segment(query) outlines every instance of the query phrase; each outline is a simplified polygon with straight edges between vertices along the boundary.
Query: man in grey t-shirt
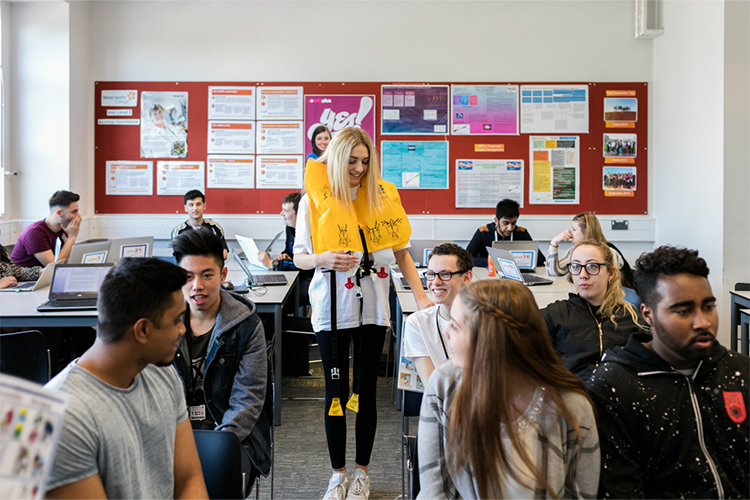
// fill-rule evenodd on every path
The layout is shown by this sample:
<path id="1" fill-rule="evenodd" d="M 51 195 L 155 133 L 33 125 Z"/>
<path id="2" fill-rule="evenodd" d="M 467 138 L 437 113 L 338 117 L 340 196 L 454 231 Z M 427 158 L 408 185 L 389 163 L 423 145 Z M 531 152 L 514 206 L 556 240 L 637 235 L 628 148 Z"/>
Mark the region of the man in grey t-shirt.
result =
<path id="1" fill-rule="evenodd" d="M 179 340 L 185 332 L 183 317 L 185 307 L 181 290 L 187 279 L 187 272 L 173 265 L 156 259 L 123 259 L 104 279 L 99 293 L 97 338 L 93 346 L 46 385 L 47 389 L 69 393 L 69 399 L 48 485 L 47 498 L 208 498 L 200 463 L 187 414 L 182 384 L 172 364 Z"/>

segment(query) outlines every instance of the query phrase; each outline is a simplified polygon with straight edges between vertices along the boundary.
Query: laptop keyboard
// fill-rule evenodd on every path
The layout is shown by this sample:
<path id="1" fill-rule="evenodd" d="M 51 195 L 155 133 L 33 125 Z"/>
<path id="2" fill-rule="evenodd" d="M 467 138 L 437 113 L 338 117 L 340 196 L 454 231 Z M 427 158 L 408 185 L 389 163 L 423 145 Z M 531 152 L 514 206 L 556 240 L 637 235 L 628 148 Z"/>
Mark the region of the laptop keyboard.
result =
<path id="1" fill-rule="evenodd" d="M 266 274 L 268 275 L 253 275 L 252 280 L 253 284 L 260 284 L 281 283 L 286 284 L 287 282 L 286 276 L 278 274 L 279 275 Z"/>
<path id="2" fill-rule="evenodd" d="M 97 299 L 70 299 L 72 300 L 56 301 L 48 301 L 40 305 L 39 307 L 50 308 L 96 308 L 97 303 Z"/>
<path id="3" fill-rule="evenodd" d="M 536 283 L 552 281 L 547 278 L 531 274 L 522 274 L 522 276 L 523 280 L 527 283 Z"/>
<path id="4" fill-rule="evenodd" d="M 404 277 L 400 278 L 403 288 L 407 289 L 411 289 L 407 281 Z M 425 278 L 424 277 L 420 277 L 421 283 L 423 288 L 427 290 L 427 283 Z"/>

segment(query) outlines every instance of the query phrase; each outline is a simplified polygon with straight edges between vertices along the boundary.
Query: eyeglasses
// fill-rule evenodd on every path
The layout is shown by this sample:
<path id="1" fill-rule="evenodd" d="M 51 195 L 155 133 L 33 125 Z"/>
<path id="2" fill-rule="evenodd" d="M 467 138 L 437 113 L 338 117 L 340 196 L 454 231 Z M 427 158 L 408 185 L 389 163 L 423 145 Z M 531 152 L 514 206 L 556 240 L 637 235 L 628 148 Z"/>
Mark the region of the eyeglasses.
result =
<path id="1" fill-rule="evenodd" d="M 567 265 L 567 267 L 571 275 L 579 275 L 584 268 L 585 268 L 588 275 L 594 276 L 599 274 L 601 266 L 611 266 L 611 263 L 599 263 L 591 262 L 584 265 L 577 263 L 571 263 Z"/>
<path id="2" fill-rule="evenodd" d="M 433 281 L 437 275 L 441 280 L 441 281 L 446 282 L 450 281 L 453 276 L 459 274 L 463 274 L 467 271 L 458 271 L 454 272 L 446 271 L 441 271 L 437 273 L 429 270 L 423 273 L 423 277 L 428 281 Z"/>

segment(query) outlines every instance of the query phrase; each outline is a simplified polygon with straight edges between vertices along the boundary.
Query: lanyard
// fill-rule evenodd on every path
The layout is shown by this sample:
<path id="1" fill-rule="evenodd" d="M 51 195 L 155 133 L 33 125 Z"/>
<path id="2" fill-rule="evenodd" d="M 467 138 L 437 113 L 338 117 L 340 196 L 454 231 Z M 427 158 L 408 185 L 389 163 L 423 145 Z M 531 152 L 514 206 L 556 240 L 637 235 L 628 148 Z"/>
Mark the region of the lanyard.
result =
<path id="1" fill-rule="evenodd" d="M 439 305 L 436 309 L 436 325 L 440 341 L 446 357 L 446 359 L 450 359 L 450 357 L 444 341 L 443 337 L 439 323 Z"/>

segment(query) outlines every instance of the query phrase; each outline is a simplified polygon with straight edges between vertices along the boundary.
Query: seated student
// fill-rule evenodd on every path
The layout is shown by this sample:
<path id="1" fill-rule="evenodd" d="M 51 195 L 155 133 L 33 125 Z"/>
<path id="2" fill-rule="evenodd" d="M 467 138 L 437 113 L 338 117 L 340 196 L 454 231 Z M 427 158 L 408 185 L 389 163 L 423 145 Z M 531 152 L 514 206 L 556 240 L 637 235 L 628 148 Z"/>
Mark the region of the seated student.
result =
<path id="1" fill-rule="evenodd" d="M 184 305 L 181 289 L 187 278 L 186 271 L 158 259 L 122 259 L 105 277 L 99 292 L 97 337 L 93 346 L 48 383 L 45 389 L 66 392 L 69 397 L 48 484 L 47 498 L 208 498 L 193 434 L 187 416 L 184 393 L 176 370 L 171 366 L 179 340 L 186 330 L 183 323 Z"/>
<path id="2" fill-rule="evenodd" d="M 519 205 L 515 200 L 505 199 L 497 203 L 495 221 L 477 229 L 466 249 L 473 257 L 474 267 L 487 267 L 488 253 L 485 247 L 492 247 L 493 241 L 533 241 L 532 237 L 525 227 L 517 226 L 519 215 Z M 544 266 L 545 258 L 540 250 L 537 256 L 537 266 Z"/>
<path id="3" fill-rule="evenodd" d="M 228 253 L 228 248 L 222 227 L 214 221 L 203 216 L 206 207 L 205 198 L 202 192 L 198 190 L 190 190 L 184 196 L 184 208 L 186 213 L 188 213 L 188 219 L 183 223 L 177 226 L 172 230 L 171 237 L 173 239 L 184 232 L 191 229 L 206 228 L 213 232 L 216 236 L 220 238 L 223 248 L 223 252 L 224 260 L 226 260 Z"/>
<path id="4" fill-rule="evenodd" d="M 188 274 L 188 280 L 182 290 L 187 306 L 185 313 L 186 334 L 173 361 L 184 383 L 190 420 L 194 429 L 205 429 L 231 432 L 238 436 L 247 454 L 243 454 L 243 467 L 247 483 L 256 477 L 250 463 L 265 476 L 269 472 L 271 463 L 270 434 L 270 423 L 263 410 L 267 385 L 267 363 L 264 330 L 253 303 L 236 294 L 221 289 L 221 284 L 226 277 L 221 241 L 210 230 L 201 229 L 181 234 L 170 242 L 176 261 Z"/>
<path id="5" fill-rule="evenodd" d="M 584 381 L 588 379 L 598 365 L 605 350 L 624 345 L 631 334 L 647 331 L 642 316 L 633 306 L 624 300 L 624 293 L 620 285 L 620 272 L 614 264 L 613 253 L 608 246 L 598 240 L 584 240 L 572 248 L 568 279 L 575 285 L 577 293 L 570 293 L 568 299 L 553 302 L 542 310 L 553 346 L 564 366 Z"/>
<path id="6" fill-rule="evenodd" d="M 82 218 L 79 212 L 79 195 L 66 190 L 61 190 L 54 193 L 49 200 L 50 213 L 45 219 L 36 222 L 25 228 L 20 235 L 12 251 L 11 260 L 16 264 L 23 267 L 45 266 L 55 261 L 55 251 L 57 239 L 61 239 L 62 245 L 57 259 L 67 259 L 79 233 Z"/>
<path id="7" fill-rule="evenodd" d="M 558 257 L 558 246 L 560 242 L 571 241 L 574 245 L 584 240 L 593 239 L 602 242 L 613 250 L 615 262 L 621 274 L 621 282 L 624 287 L 632 288 L 633 278 L 632 271 L 627 261 L 617 247 L 606 239 L 603 233 L 597 217 L 589 212 L 577 214 L 573 219 L 571 229 L 561 232 L 552 239 L 549 246 L 546 266 L 548 274 L 552 276 L 564 276 L 568 273 L 567 265 L 570 261 L 572 247 L 562 257 Z"/>
<path id="8" fill-rule="evenodd" d="M 598 425 L 602 436 L 602 464 L 598 498 L 750 498 L 750 420 L 747 415 L 750 402 L 750 357 L 728 350 L 716 340 L 719 321 L 715 298 L 708 280 L 709 269 L 696 250 L 663 246 L 648 254 L 644 254 L 636 261 L 635 284 L 644 318 L 653 330 L 653 336 L 634 333 L 625 346 L 608 351 L 587 386 L 597 412 Z"/>
<path id="9" fill-rule="evenodd" d="M 22 267 L 15 264 L 11 261 L 5 248 L 0 244 L 0 289 L 16 286 L 20 281 L 34 281 L 38 279 L 43 269 L 41 266 L 27 267 Z"/>
<path id="10" fill-rule="evenodd" d="M 482 280 L 466 286 L 453 303 L 448 334 L 452 358 L 436 368 L 426 387 L 421 408 L 418 438 L 421 489 L 418 498 L 595 498 L 599 479 L 599 439 L 592 406 L 581 381 L 564 368 L 551 347 L 543 320 L 533 296 L 526 286 L 513 280 Z"/>
<path id="11" fill-rule="evenodd" d="M 404 356 L 412 360 L 424 385 L 436 367 L 451 357 L 444 335 L 450 320 L 450 306 L 464 286 L 472 281 L 472 257 L 466 250 L 452 243 L 443 243 L 433 248 L 428 257 L 427 270 L 423 273 L 436 305 L 416 312 L 409 316 L 404 327 Z"/>
<path id="12" fill-rule="evenodd" d="M 258 252 L 258 258 L 267 268 L 280 271 L 299 271 L 299 275 L 300 305 L 309 305 L 309 300 L 308 291 L 310 282 L 314 274 L 314 270 L 300 270 L 295 266 L 293 261 L 294 253 L 293 249 L 296 235 L 296 229 L 297 213 L 302 194 L 298 192 L 294 192 L 286 195 L 282 202 L 282 210 L 280 214 L 284 220 L 286 234 L 285 249 L 283 253 L 272 260 L 266 252 L 262 250 Z"/>

